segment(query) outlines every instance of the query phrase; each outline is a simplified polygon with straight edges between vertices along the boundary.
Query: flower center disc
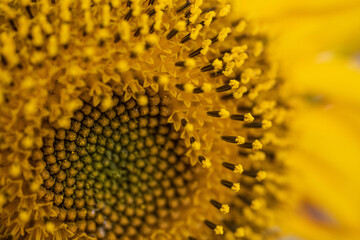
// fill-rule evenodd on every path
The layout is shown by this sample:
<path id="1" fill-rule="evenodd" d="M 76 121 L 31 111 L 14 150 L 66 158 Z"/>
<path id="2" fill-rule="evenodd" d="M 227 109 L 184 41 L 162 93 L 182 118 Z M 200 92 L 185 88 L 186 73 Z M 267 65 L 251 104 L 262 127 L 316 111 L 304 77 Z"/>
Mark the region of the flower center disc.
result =
<path id="1" fill-rule="evenodd" d="M 54 139 L 45 139 L 45 145 L 43 150 L 46 167 L 42 174 L 44 180 L 42 197 L 47 201 L 53 201 L 59 210 L 58 219 L 68 223 L 75 222 L 80 231 L 86 231 L 90 236 L 95 234 L 99 238 L 133 236 L 140 233 L 144 236 L 151 234 L 151 229 L 160 224 L 166 228 L 166 220 L 170 215 L 170 211 L 179 207 L 179 197 L 189 194 L 188 182 L 193 178 L 187 158 L 183 156 L 186 150 L 183 143 L 179 138 L 179 133 L 175 132 L 171 125 L 167 123 L 167 119 L 170 114 L 169 102 L 167 96 L 160 98 L 158 94 L 148 94 L 140 96 L 148 99 L 148 104 L 141 106 L 132 98 L 127 101 L 121 101 L 122 97 L 115 97 L 116 106 L 105 112 L 88 104 L 84 104 L 81 110 L 75 113 L 69 130 L 57 129 Z"/>

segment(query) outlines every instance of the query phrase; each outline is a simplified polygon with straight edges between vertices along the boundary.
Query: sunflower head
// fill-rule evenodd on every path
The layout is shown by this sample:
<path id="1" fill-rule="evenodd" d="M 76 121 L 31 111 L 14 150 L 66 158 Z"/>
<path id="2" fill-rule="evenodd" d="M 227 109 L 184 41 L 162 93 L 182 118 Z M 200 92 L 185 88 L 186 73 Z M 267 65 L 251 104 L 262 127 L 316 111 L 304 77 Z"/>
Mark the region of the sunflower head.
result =
<path id="1" fill-rule="evenodd" d="M 283 81 L 277 77 L 277 65 L 271 58 L 267 37 L 243 18 L 235 19 L 228 17 L 232 6 L 225 1 L 147 0 L 21 1 L 13 0 L 0 3 L 0 54 L 1 58 L 0 119 L 1 164 L 0 189 L 1 236 L 30 239 L 204 239 L 269 238 L 277 234 L 271 228 L 276 207 L 283 201 L 286 184 L 283 176 L 286 171 L 283 160 L 279 155 L 286 142 L 288 104 L 283 89 Z"/>

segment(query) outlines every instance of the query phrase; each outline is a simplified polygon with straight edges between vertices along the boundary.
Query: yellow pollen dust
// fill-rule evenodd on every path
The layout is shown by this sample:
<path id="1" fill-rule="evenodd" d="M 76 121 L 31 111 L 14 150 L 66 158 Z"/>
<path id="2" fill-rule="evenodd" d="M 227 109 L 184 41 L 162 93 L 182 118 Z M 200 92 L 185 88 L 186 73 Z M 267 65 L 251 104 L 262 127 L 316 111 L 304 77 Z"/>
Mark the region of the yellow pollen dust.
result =
<path id="1" fill-rule="evenodd" d="M 46 231 L 50 233 L 54 233 L 56 229 L 56 227 L 54 223 L 55 222 L 49 222 L 51 221 L 47 222 L 46 221 L 45 227 Z"/>
<path id="2" fill-rule="evenodd" d="M 237 25 L 235 28 L 235 31 L 238 33 L 240 33 L 244 31 L 247 26 L 247 24 L 245 20 L 241 20 Z"/>
<path id="3" fill-rule="evenodd" d="M 235 164 L 234 173 L 241 174 L 243 172 L 243 168 L 241 164 L 237 164 L 236 166 Z"/>
<path id="4" fill-rule="evenodd" d="M 213 19 L 216 15 L 217 14 L 213 11 L 211 11 L 207 13 L 205 17 L 206 20 L 204 21 L 204 25 L 207 27 L 210 25 Z"/>
<path id="5" fill-rule="evenodd" d="M 224 41 L 231 32 L 231 28 L 227 27 L 228 28 L 223 28 L 220 32 L 218 36 L 219 41 L 222 42 Z"/>
<path id="6" fill-rule="evenodd" d="M 219 225 L 217 225 L 214 229 L 215 234 L 218 235 L 223 235 L 224 233 L 223 226 Z"/>
<path id="7" fill-rule="evenodd" d="M 190 123 L 187 123 L 186 127 L 185 125 L 185 131 L 189 132 L 193 132 L 194 130 L 194 125 Z"/>
<path id="8" fill-rule="evenodd" d="M 207 158 L 205 158 L 201 163 L 203 168 L 210 168 L 212 164 L 211 165 L 211 161 Z"/>
<path id="9" fill-rule="evenodd" d="M 204 83 L 201 88 L 204 92 L 204 93 L 208 93 L 211 92 L 211 91 L 213 87 L 211 83 Z"/>
<path id="10" fill-rule="evenodd" d="M 101 101 L 100 106 L 104 109 L 108 109 L 112 106 L 113 102 L 111 98 L 110 97 L 106 97 Z"/>
<path id="11" fill-rule="evenodd" d="M 169 82 L 169 77 L 165 75 L 161 75 L 161 77 L 160 75 L 158 81 L 159 85 L 167 85 Z"/>
<path id="12" fill-rule="evenodd" d="M 115 65 L 117 66 L 115 66 L 118 71 L 122 73 L 127 72 L 129 70 L 129 66 L 127 62 L 128 61 L 122 60 L 121 60 Z"/>
<path id="13" fill-rule="evenodd" d="M 245 142 L 245 138 L 241 136 L 237 136 L 235 139 L 236 143 L 239 145 L 246 143 Z"/>
<path id="14" fill-rule="evenodd" d="M 236 192 L 240 191 L 240 184 L 238 183 L 233 183 L 233 184 L 231 188 L 232 190 Z"/>
<path id="15" fill-rule="evenodd" d="M 24 149 L 30 149 L 33 145 L 33 138 L 30 137 L 30 136 L 26 136 L 22 139 L 21 144 Z"/>
<path id="16" fill-rule="evenodd" d="M 199 25 L 195 25 L 197 26 L 191 30 L 190 38 L 194 40 L 196 40 L 198 36 L 200 31 L 203 27 L 201 24 L 197 24 Z"/>
<path id="17" fill-rule="evenodd" d="M 257 173 L 256 180 L 260 182 L 267 178 L 267 173 L 264 171 L 260 171 Z"/>
<path id="18" fill-rule="evenodd" d="M 241 46 L 237 46 L 232 48 L 231 51 L 233 54 L 237 54 L 244 53 L 248 48 L 248 46 L 247 45 L 243 45 Z"/>
<path id="19" fill-rule="evenodd" d="M 204 41 L 202 45 L 203 50 L 202 48 L 201 53 L 201 54 L 206 55 L 209 50 L 209 48 L 212 42 L 211 39 L 208 39 Z"/>
<path id="20" fill-rule="evenodd" d="M 175 29 L 179 31 L 185 31 L 186 29 L 186 21 L 178 21 L 175 26 Z"/>
<path id="21" fill-rule="evenodd" d="M 137 103 L 138 101 L 138 105 L 142 106 L 146 106 L 148 104 L 148 100 L 147 96 L 143 95 L 142 94 L 139 98 L 138 96 Z"/>
<path id="22" fill-rule="evenodd" d="M 238 80 L 232 79 L 229 84 L 232 88 L 234 90 L 238 89 L 240 86 L 239 82 L 237 81 Z"/>
<path id="23" fill-rule="evenodd" d="M 272 122 L 268 120 L 263 120 L 262 123 L 262 127 L 263 129 L 267 129 L 271 127 L 272 127 Z"/>
<path id="24" fill-rule="evenodd" d="M 233 96 L 235 99 L 240 99 L 240 98 L 244 96 L 242 95 L 248 91 L 248 90 L 246 86 L 242 86 L 240 87 L 234 91 Z"/>
<path id="25" fill-rule="evenodd" d="M 234 69 L 236 65 L 236 63 L 232 61 L 230 61 L 230 62 L 226 64 L 225 70 L 223 71 L 222 72 L 224 76 L 229 77 L 234 73 Z"/>
<path id="26" fill-rule="evenodd" d="M 196 63 L 194 59 L 190 58 L 188 59 L 186 59 L 184 64 L 186 68 L 190 70 L 194 68 L 196 65 Z"/>
<path id="27" fill-rule="evenodd" d="M 225 63 L 229 63 L 229 62 L 233 61 L 234 57 L 235 56 L 229 53 L 225 53 L 223 59 L 223 60 Z"/>
<path id="28" fill-rule="evenodd" d="M 9 170 L 10 175 L 14 177 L 16 177 L 20 176 L 21 172 L 21 168 L 20 165 L 19 165 L 15 163 L 16 164 L 12 164 Z"/>
<path id="29" fill-rule="evenodd" d="M 32 182 L 30 186 L 30 190 L 33 192 L 35 192 L 39 189 L 40 185 L 40 184 L 36 182 Z"/>
<path id="30" fill-rule="evenodd" d="M 159 36 L 155 35 L 150 35 L 146 36 L 146 43 L 147 43 L 152 46 L 153 46 L 159 43 L 160 39 Z"/>
<path id="31" fill-rule="evenodd" d="M 212 65 L 215 69 L 217 71 L 222 69 L 223 68 L 223 64 L 222 60 L 216 59 L 215 59 L 212 64 Z"/>
<path id="32" fill-rule="evenodd" d="M 225 214 L 229 213 L 230 209 L 230 207 L 226 204 L 222 204 L 221 209 L 220 207 L 220 211 L 224 214 Z"/>
<path id="33" fill-rule="evenodd" d="M 245 114 L 244 115 L 244 121 L 250 123 L 254 121 L 254 118 L 251 113 L 247 113 Z"/>
<path id="34" fill-rule="evenodd" d="M 186 83 L 184 86 L 184 91 L 190 93 L 192 93 L 195 87 L 194 85 L 190 83 Z"/>
<path id="35" fill-rule="evenodd" d="M 236 229 L 234 236 L 238 238 L 246 237 L 245 236 L 245 229 L 242 227 L 240 227 Z"/>
<path id="36" fill-rule="evenodd" d="M 255 140 L 252 144 L 252 149 L 255 150 L 261 150 L 262 149 L 262 145 L 260 141 L 259 140 Z"/>
<path id="37" fill-rule="evenodd" d="M 193 142 L 191 146 L 193 150 L 197 151 L 201 149 L 201 143 L 197 141 Z"/>
<path id="38" fill-rule="evenodd" d="M 219 16 L 222 17 L 223 17 L 229 14 L 231 9 L 231 6 L 230 5 L 226 5 L 223 9 L 220 10 Z"/>
<path id="39" fill-rule="evenodd" d="M 244 84 L 246 84 L 254 77 L 255 73 L 253 70 L 253 69 L 248 68 L 242 73 L 241 78 L 241 82 Z"/>
<path id="40" fill-rule="evenodd" d="M 228 118 L 230 116 L 230 112 L 225 109 L 222 108 L 219 112 L 220 117 L 223 118 Z"/>
<path id="41" fill-rule="evenodd" d="M 24 210 L 20 212 L 18 217 L 20 221 L 24 222 L 24 223 L 28 221 L 29 219 L 29 213 L 26 211 Z"/>

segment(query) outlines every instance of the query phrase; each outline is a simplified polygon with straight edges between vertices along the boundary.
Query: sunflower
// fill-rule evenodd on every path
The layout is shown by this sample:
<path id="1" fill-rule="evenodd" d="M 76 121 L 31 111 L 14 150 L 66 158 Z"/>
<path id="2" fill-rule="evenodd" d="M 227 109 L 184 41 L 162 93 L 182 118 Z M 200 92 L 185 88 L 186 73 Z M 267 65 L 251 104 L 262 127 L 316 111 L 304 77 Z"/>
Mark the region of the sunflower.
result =
<path id="1" fill-rule="evenodd" d="M 0 237 L 16 239 L 271 239 L 280 235 L 277 227 L 289 225 L 278 219 L 294 202 L 332 228 L 334 221 L 313 205 L 317 195 L 310 194 L 297 200 L 292 198 L 293 189 L 301 188 L 298 175 L 288 165 L 288 156 L 284 155 L 290 144 L 289 131 L 293 105 L 286 79 L 291 79 L 287 66 L 278 69 L 277 54 L 281 51 L 292 66 L 295 61 L 285 48 L 275 52 L 272 37 L 238 10 L 238 2 L 219 0 L 126 0 L 44 0 L 40 1 L 20 0 L 1 0 L 0 5 L 0 105 Z M 306 173 L 297 158 L 292 157 L 296 169 Z M 257 7 L 259 13 L 269 8 Z M 313 96 L 309 94 L 310 103 L 314 102 Z M 287 42 L 297 42 L 290 38 Z"/>

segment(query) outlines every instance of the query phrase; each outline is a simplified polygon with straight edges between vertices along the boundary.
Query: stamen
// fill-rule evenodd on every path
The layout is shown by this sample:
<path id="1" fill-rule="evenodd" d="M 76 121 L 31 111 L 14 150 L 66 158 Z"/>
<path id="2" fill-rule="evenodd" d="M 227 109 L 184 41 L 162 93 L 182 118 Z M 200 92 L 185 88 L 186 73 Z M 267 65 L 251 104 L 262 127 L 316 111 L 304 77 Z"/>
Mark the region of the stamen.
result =
<path id="1" fill-rule="evenodd" d="M 214 43 L 218 41 L 219 41 L 219 37 L 218 39 L 219 35 L 214 36 L 212 39 L 211 37 L 211 42 Z"/>
<path id="2" fill-rule="evenodd" d="M 168 34 L 166 38 L 168 39 L 166 40 L 169 40 L 173 37 L 178 33 L 178 30 L 174 29 L 172 29 Z"/>
<path id="3" fill-rule="evenodd" d="M 203 168 L 209 168 L 211 167 L 211 163 L 209 159 L 205 158 L 205 157 L 200 155 L 199 157 L 198 155 L 198 159 L 200 163 L 201 163 Z"/>
<path id="4" fill-rule="evenodd" d="M 242 121 L 250 123 L 253 122 L 254 118 L 251 114 L 252 113 L 247 113 L 245 114 L 240 115 L 238 114 L 239 115 L 234 114 L 236 115 L 231 115 L 230 118 L 237 121 Z"/>
<path id="5" fill-rule="evenodd" d="M 175 63 L 175 66 L 180 67 L 185 67 L 185 61 L 179 61 Z"/>
<path id="6" fill-rule="evenodd" d="M 240 145 L 244 144 L 245 142 L 245 138 L 241 136 L 221 136 L 221 139 L 225 141 L 230 143 L 234 143 Z"/>
<path id="7" fill-rule="evenodd" d="M 201 143 L 197 141 L 196 140 L 194 137 L 191 137 L 190 140 L 191 146 L 193 150 L 197 151 L 201 149 Z"/>
<path id="8" fill-rule="evenodd" d="M 203 73 L 204 72 L 210 71 L 215 69 L 215 67 L 214 66 L 210 64 L 210 65 L 205 66 L 200 69 Z"/>
<path id="9" fill-rule="evenodd" d="M 238 183 L 233 183 L 229 181 L 225 180 L 221 180 L 221 184 L 227 187 L 236 192 L 238 192 L 240 189 L 240 184 Z"/>
<path id="10" fill-rule="evenodd" d="M 255 150 L 260 150 L 262 149 L 262 145 L 260 141 L 258 140 L 253 141 L 255 142 L 247 142 L 243 144 L 239 145 L 240 146 L 244 148 L 247 148 Z"/>
<path id="11" fill-rule="evenodd" d="M 187 123 L 188 123 L 186 119 L 181 119 L 181 123 L 183 127 L 186 127 Z"/>
<path id="12" fill-rule="evenodd" d="M 227 118 L 231 115 L 230 114 L 227 110 L 223 109 L 219 110 L 221 111 L 209 111 L 208 110 L 207 115 L 212 117 Z"/>
<path id="13" fill-rule="evenodd" d="M 190 58 L 192 58 L 200 54 L 202 49 L 204 48 L 201 47 L 191 53 L 189 55 Z"/>
<path id="14" fill-rule="evenodd" d="M 153 16 L 156 12 L 156 10 L 155 9 L 151 9 L 148 13 L 149 18 L 150 17 Z"/>
<path id="15" fill-rule="evenodd" d="M 203 87 L 198 87 L 193 89 L 193 93 L 197 94 L 202 93 L 204 92 L 202 88 Z"/>
<path id="16" fill-rule="evenodd" d="M 210 203 L 224 214 L 230 213 L 229 212 L 230 208 L 229 207 L 227 204 L 222 204 L 217 201 L 212 199 L 211 201 L 210 199 Z"/>
<path id="17" fill-rule="evenodd" d="M 33 19 L 34 16 L 33 16 L 30 6 L 26 6 L 26 10 L 28 13 L 30 19 Z"/>
<path id="18" fill-rule="evenodd" d="M 196 65 L 196 64 L 195 60 L 190 58 L 191 59 L 187 59 L 184 61 L 180 61 L 175 63 L 175 66 L 182 67 L 186 67 L 188 69 L 193 69 Z"/>
<path id="19" fill-rule="evenodd" d="M 209 75 L 213 78 L 218 77 L 223 75 L 223 71 L 217 71 L 219 72 L 214 72 Z"/>
<path id="20" fill-rule="evenodd" d="M 132 11 L 134 10 L 130 9 L 128 13 L 125 15 L 124 20 L 129 21 L 132 16 Z"/>
<path id="21" fill-rule="evenodd" d="M 209 83 L 204 83 L 203 86 L 199 87 L 195 87 L 190 83 L 186 83 L 188 84 L 177 84 L 174 86 L 180 90 L 190 93 L 198 94 L 203 93 L 209 93 L 212 89 L 212 85 Z"/>
<path id="22" fill-rule="evenodd" d="M 190 36 L 191 34 L 190 33 L 188 34 L 184 37 L 182 39 L 180 42 L 183 43 L 185 43 L 191 39 Z"/>
<path id="23" fill-rule="evenodd" d="M 208 227 L 214 231 L 216 235 L 222 235 L 224 234 L 223 227 L 224 226 L 218 225 L 217 225 L 211 222 L 212 221 L 205 220 L 204 222 Z"/>
<path id="24" fill-rule="evenodd" d="M 12 18 L 11 20 L 10 18 L 9 22 L 14 31 L 17 31 L 17 28 Z"/>
<path id="25" fill-rule="evenodd" d="M 243 175 L 254 178 L 259 182 L 260 182 L 266 179 L 267 177 L 267 172 L 263 171 L 255 171 L 251 170 L 249 171 L 243 171 Z"/>
<path id="26" fill-rule="evenodd" d="M 135 31 L 134 36 L 134 37 L 138 37 L 140 34 L 141 28 L 139 28 Z"/>
<path id="27" fill-rule="evenodd" d="M 232 89 L 230 85 L 229 84 L 225 84 L 227 85 L 224 85 L 220 87 L 216 88 L 216 92 L 223 92 L 228 91 Z"/>
<path id="28" fill-rule="evenodd" d="M 258 122 L 248 123 L 244 124 L 244 127 L 247 128 L 260 128 L 267 129 L 271 127 L 272 125 L 271 121 L 267 120 L 263 120 L 262 122 Z"/>
<path id="29" fill-rule="evenodd" d="M 206 20 L 203 22 L 204 26 L 208 27 L 216 18 L 216 16 L 215 18 L 216 14 L 215 11 L 211 10 L 210 11 L 206 13 L 205 18 Z"/>
<path id="30" fill-rule="evenodd" d="M 184 91 L 185 89 L 184 88 L 184 84 L 175 84 L 175 87 L 180 90 Z"/>
<path id="31" fill-rule="evenodd" d="M 191 4 L 190 0 L 187 0 L 187 1 L 184 5 L 179 8 L 178 8 L 176 12 L 178 13 L 182 11 L 191 5 Z"/>
<path id="32" fill-rule="evenodd" d="M 241 174 L 243 172 L 243 168 L 241 164 L 237 164 L 237 165 L 231 163 L 225 162 L 223 162 L 222 165 L 226 168 L 231 170 L 235 173 Z"/>
<path id="33" fill-rule="evenodd" d="M 216 71 L 224 69 L 223 68 L 223 61 L 220 59 L 216 58 L 212 63 L 212 64 L 214 67 Z"/>

